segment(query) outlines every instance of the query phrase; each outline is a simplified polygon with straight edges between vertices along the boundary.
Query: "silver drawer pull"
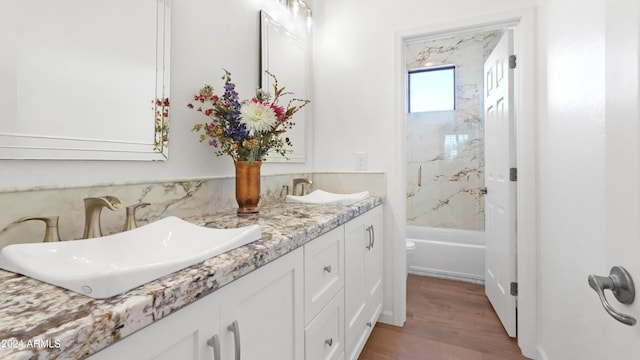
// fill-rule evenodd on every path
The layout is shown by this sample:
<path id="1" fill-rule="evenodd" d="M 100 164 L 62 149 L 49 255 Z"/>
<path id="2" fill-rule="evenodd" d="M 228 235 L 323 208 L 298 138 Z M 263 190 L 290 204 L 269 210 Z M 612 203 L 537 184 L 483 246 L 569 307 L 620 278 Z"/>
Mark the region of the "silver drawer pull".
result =
<path id="1" fill-rule="evenodd" d="M 331 265 L 328 265 L 324 267 L 324 271 L 328 273 L 331 273 L 332 269 Z"/>
<path id="2" fill-rule="evenodd" d="M 373 325 L 373 323 L 371 322 L 367 322 L 366 325 L 367 327 L 371 328 Z"/>
<path id="3" fill-rule="evenodd" d="M 217 334 L 207 340 L 207 345 L 213 348 L 214 356 L 214 360 L 221 360 L 220 353 L 220 344 L 218 335 Z"/>
<path id="4" fill-rule="evenodd" d="M 371 248 L 373 248 L 375 244 L 375 235 L 374 226 L 372 225 L 370 226 L 371 230 Z"/>
<path id="5" fill-rule="evenodd" d="M 239 326 L 237 320 L 234 320 L 232 324 L 228 326 L 227 330 L 233 333 L 234 337 L 234 344 L 235 360 L 240 360 L 241 358 L 240 332 Z"/>
<path id="6" fill-rule="evenodd" d="M 330 338 L 326 340 L 325 339 L 325 344 L 329 346 L 330 348 L 333 344 L 333 340 L 334 339 Z"/>

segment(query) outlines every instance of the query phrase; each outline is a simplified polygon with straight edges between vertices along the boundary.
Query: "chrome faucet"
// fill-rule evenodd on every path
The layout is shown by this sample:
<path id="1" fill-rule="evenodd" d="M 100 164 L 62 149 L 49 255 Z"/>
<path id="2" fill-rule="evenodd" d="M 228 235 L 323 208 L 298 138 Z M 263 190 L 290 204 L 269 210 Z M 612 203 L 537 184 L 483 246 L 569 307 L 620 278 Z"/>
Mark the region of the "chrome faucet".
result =
<path id="1" fill-rule="evenodd" d="M 294 178 L 293 181 L 292 194 L 295 195 L 304 195 L 308 193 L 310 188 L 312 184 L 312 181 L 308 179 L 304 178 Z M 299 184 L 301 188 L 300 192 L 298 192 L 298 188 Z"/>
<path id="2" fill-rule="evenodd" d="M 100 216 L 102 208 L 106 207 L 111 210 L 116 210 L 122 208 L 122 204 L 120 200 L 113 196 L 104 196 L 100 197 L 90 197 L 84 199 L 85 209 L 85 224 L 84 228 L 83 239 L 98 237 L 102 236 L 102 233 L 100 223 Z"/>

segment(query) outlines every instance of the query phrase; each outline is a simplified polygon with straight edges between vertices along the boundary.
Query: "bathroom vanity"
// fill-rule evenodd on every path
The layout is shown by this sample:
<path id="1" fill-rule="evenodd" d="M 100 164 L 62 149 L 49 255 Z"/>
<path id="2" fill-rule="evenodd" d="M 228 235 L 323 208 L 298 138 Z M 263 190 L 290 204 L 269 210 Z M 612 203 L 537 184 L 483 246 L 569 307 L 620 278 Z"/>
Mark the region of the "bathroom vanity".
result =
<path id="1" fill-rule="evenodd" d="M 372 197 L 349 206 L 292 204 L 276 202 L 263 204 L 258 215 L 237 217 L 234 210 L 187 220 L 212 227 L 226 228 L 260 224 L 263 235 L 262 239 L 213 258 L 109 299 L 93 299 L 13 273 L 0 271 L 0 340 L 0 357 L 4 359 L 118 359 L 125 358 L 148 359 L 241 359 L 282 359 L 356 359 L 380 314 L 382 307 L 382 211 L 382 198 Z"/>

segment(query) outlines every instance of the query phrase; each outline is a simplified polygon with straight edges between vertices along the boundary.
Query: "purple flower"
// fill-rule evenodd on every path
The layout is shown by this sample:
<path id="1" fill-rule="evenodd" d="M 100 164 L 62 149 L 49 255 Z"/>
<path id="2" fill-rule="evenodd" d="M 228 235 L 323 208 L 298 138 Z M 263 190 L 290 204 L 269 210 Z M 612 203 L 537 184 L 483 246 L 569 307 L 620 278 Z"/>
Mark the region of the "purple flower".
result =
<path id="1" fill-rule="evenodd" d="M 238 94 L 235 90 L 235 85 L 231 81 L 230 74 L 226 69 L 223 78 L 225 82 L 224 88 L 225 90 L 222 98 L 226 106 L 224 116 L 224 120 L 226 120 L 229 126 L 227 130 L 229 136 L 235 141 L 240 141 L 248 136 L 248 131 L 245 125 L 240 122 L 241 113 L 240 112 L 241 105 L 239 99 Z"/>

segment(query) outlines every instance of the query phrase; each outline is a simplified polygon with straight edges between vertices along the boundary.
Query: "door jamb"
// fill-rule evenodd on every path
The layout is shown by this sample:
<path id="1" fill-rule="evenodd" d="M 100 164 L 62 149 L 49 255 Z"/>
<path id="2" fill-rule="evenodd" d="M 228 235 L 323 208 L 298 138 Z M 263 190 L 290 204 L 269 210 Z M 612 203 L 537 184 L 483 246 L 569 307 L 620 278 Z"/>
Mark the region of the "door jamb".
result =
<path id="1" fill-rule="evenodd" d="M 518 343 L 524 356 L 535 358 L 537 354 L 537 335 L 536 331 L 537 313 L 537 205 L 536 192 L 537 186 L 536 147 L 536 75 L 536 36 L 535 32 L 536 10 L 534 6 L 509 11 L 395 32 L 394 38 L 394 61 L 393 65 L 395 94 L 394 149 L 404 149 L 406 134 L 405 109 L 405 91 L 406 87 L 404 49 L 405 42 L 417 37 L 450 35 L 463 32 L 480 31 L 501 26 L 514 26 L 514 50 L 518 58 L 518 70 L 515 75 L 515 106 L 518 176 L 517 197 L 517 277 L 518 281 L 517 320 Z M 405 229 L 399 229 L 399 234 L 406 234 L 406 197 L 405 186 L 398 186 L 391 198 L 402 199 L 398 222 Z M 406 313 L 406 297 L 401 294 L 394 299 L 394 312 Z M 406 171 L 397 171 L 392 182 L 406 185 Z M 405 149 L 397 152 L 394 160 L 400 163 L 406 162 Z M 394 259 L 404 255 L 404 241 L 401 246 L 394 247 Z M 400 261 L 394 267 L 402 265 Z"/>

